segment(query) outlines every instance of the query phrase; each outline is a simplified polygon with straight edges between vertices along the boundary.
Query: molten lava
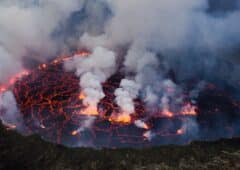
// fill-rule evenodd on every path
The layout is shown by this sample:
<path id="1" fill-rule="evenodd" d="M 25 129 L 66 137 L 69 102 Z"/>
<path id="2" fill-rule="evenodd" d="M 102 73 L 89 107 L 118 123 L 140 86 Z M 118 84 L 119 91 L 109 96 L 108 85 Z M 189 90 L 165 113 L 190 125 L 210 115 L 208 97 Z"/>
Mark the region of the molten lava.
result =
<path id="1" fill-rule="evenodd" d="M 167 109 L 149 114 L 143 103 L 140 99 L 135 99 L 135 114 L 122 113 L 120 108 L 116 105 L 114 93 L 115 89 L 119 87 L 120 81 L 124 77 L 121 73 L 117 73 L 108 79 L 103 85 L 103 89 L 105 96 L 98 104 L 97 109 L 84 106 L 83 101 L 86 97 L 79 86 L 79 78 L 72 72 L 66 72 L 63 67 L 63 63 L 71 58 L 70 56 L 61 56 L 48 63 L 40 64 L 36 70 L 26 70 L 11 78 L 10 81 L 3 85 L 0 85 L 0 94 L 9 89 L 13 91 L 20 111 L 23 116 L 25 126 L 28 134 L 36 133 L 51 141 L 72 146 L 83 146 L 106 147 L 147 146 L 171 143 L 185 143 L 196 138 L 193 134 L 188 134 L 189 129 L 183 128 L 183 122 L 193 129 L 198 128 L 191 122 L 198 121 L 200 128 L 204 129 L 206 121 L 210 121 L 204 115 L 198 113 L 199 108 L 188 101 L 177 113 Z M 90 53 L 85 52 L 78 52 L 73 56 L 78 57 L 87 57 Z M 10 127 L 15 128 L 15 125 L 10 125 Z M 175 90 L 169 88 L 170 91 Z"/>
<path id="2" fill-rule="evenodd" d="M 79 113 L 80 115 L 93 116 L 98 116 L 99 115 L 98 110 L 94 107 L 89 106 L 89 107 L 86 108 L 81 110 Z"/>
<path id="3" fill-rule="evenodd" d="M 112 114 L 112 115 L 109 119 L 109 121 L 115 123 L 130 124 L 131 122 L 131 116 L 129 114 L 123 113 L 119 113 L 121 114 L 114 114 L 116 115 Z"/>

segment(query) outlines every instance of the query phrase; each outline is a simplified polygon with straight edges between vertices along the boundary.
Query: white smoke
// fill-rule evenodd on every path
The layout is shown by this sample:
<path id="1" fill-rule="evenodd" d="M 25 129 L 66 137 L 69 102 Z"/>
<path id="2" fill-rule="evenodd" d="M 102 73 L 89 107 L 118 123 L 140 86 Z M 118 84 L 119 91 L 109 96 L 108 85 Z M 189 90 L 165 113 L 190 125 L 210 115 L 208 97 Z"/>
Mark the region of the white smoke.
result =
<path id="1" fill-rule="evenodd" d="M 236 22 L 240 14 L 238 10 L 229 14 L 224 17 L 213 17 L 205 11 L 209 8 L 208 0 L 181 0 L 183 1 L 173 0 L 169 1 L 165 0 L 161 0 L 157 1 L 153 0 L 135 0 L 125 1 L 117 0 L 113 1 L 105 0 L 108 4 L 113 12 L 113 16 L 105 27 L 105 34 L 99 36 L 91 37 L 91 35 L 86 34 L 82 37 L 86 44 L 95 46 L 96 44 L 105 42 L 105 44 L 110 45 L 128 44 L 139 43 L 143 44 L 145 48 L 150 48 L 158 51 L 165 52 L 172 49 L 176 50 L 182 47 L 187 47 L 191 46 L 193 42 L 198 43 L 199 46 L 204 46 L 209 48 L 223 47 L 226 45 L 233 45 L 239 42 L 239 29 L 240 25 Z M 228 28 L 229 24 L 233 27 Z M 231 43 L 230 38 L 233 38 Z"/>
<path id="2" fill-rule="evenodd" d="M 164 78 L 165 71 L 159 70 L 160 62 L 155 54 L 144 49 L 140 44 L 134 44 L 129 50 L 125 58 L 124 64 L 127 76 L 130 72 L 130 74 L 134 74 L 133 78 L 129 80 L 123 79 L 120 84 L 120 88 L 116 89 L 115 93 L 116 97 L 116 103 L 121 107 L 124 112 L 129 113 L 134 113 L 134 104 L 133 100 L 138 97 L 139 93 L 145 93 L 145 96 L 143 98 L 144 102 L 148 105 L 155 106 L 155 109 L 158 108 L 164 112 L 169 111 L 172 105 L 173 105 L 172 101 L 176 102 L 173 104 L 179 104 L 183 101 L 180 96 L 180 89 L 174 82 L 169 79 Z M 150 75 L 149 73 L 148 69 L 150 71 Z M 151 73 L 154 72 L 154 74 Z"/>
<path id="3" fill-rule="evenodd" d="M 75 130 L 73 135 L 77 135 L 79 132 L 81 136 L 81 133 L 88 129 L 91 129 L 92 126 L 96 118 L 97 117 L 91 116 L 86 116 L 84 120 L 80 122 L 82 123 L 81 124 L 80 127 L 76 130 Z M 89 146 L 96 147 L 90 143 L 92 142 L 89 143 L 89 141 L 84 141 L 84 139 L 80 138 L 80 139 L 77 144 L 76 146 L 79 147 L 91 147 Z"/>
<path id="4" fill-rule="evenodd" d="M 162 82 L 161 86 L 163 95 L 162 96 L 160 100 L 161 101 L 160 104 L 160 108 L 164 111 L 169 111 L 171 107 L 171 102 L 174 101 L 174 105 L 180 104 L 182 103 L 182 99 L 181 95 L 178 94 L 181 93 L 179 88 L 181 87 L 177 87 L 177 85 L 172 82 L 172 81 L 168 79 L 163 81 Z"/>
<path id="5" fill-rule="evenodd" d="M 0 5 L 0 62 L 6 66 L 0 68 L 0 82 L 4 80 L 16 72 L 21 70 L 21 66 L 24 62 L 22 57 L 26 56 L 29 58 L 33 58 L 39 61 L 42 61 L 54 54 L 58 51 L 58 46 L 64 42 L 58 42 L 53 39 L 52 35 L 55 30 L 60 26 L 60 24 L 67 20 L 70 15 L 75 11 L 81 9 L 83 4 L 84 0 L 70 0 L 66 1 L 62 0 L 42 0 L 38 1 L 32 0 L 1 0 Z"/>
<path id="6" fill-rule="evenodd" d="M 143 136 L 148 140 L 151 141 L 155 136 L 155 134 L 150 130 L 145 132 L 144 132 Z"/>
<path id="7" fill-rule="evenodd" d="M 9 75 L 13 75 L 17 73 L 20 69 L 21 71 L 21 64 L 12 58 L 10 54 L 4 49 L 0 46 L 0 83 L 6 82 L 8 80 L 9 76 Z M 14 67 L 11 67 L 11 65 L 15 62 Z"/>
<path id="8" fill-rule="evenodd" d="M 125 58 L 124 65 L 126 69 L 126 74 L 130 73 L 134 73 L 135 74 L 133 78 L 129 79 L 123 79 L 120 84 L 120 88 L 116 89 L 115 93 L 116 97 L 116 102 L 121 108 L 123 112 L 130 113 L 134 113 L 134 104 L 133 100 L 138 97 L 140 90 L 140 89 L 144 87 L 143 76 L 144 76 L 143 72 L 146 67 L 150 67 L 153 69 L 159 65 L 159 63 L 156 57 L 153 53 L 147 51 L 141 48 L 137 48 L 140 46 L 138 45 L 133 45 L 129 51 L 128 52 L 126 57 Z"/>
<path id="9" fill-rule="evenodd" d="M 85 118 L 86 119 L 82 121 L 84 122 L 82 122 L 80 127 L 76 130 L 76 133 L 80 133 L 87 129 L 92 127 L 92 125 L 94 122 L 96 118 L 97 117 L 89 116 Z"/>
<path id="10" fill-rule="evenodd" d="M 94 73 L 88 72 L 84 74 L 83 74 L 80 81 L 80 85 L 83 90 L 84 95 L 86 95 L 86 98 L 84 100 L 84 104 L 87 105 L 93 106 L 95 108 L 97 107 L 97 103 L 105 96 L 102 89 L 101 83 L 102 83 L 104 79 L 102 79 L 101 75 L 98 75 Z"/>
<path id="11" fill-rule="evenodd" d="M 80 85 L 84 94 L 84 105 L 96 108 L 99 101 L 105 96 L 101 84 L 107 80 L 116 70 L 116 62 L 118 58 L 110 49 L 115 49 L 122 46 L 127 48 L 127 52 L 123 59 L 123 65 L 126 76 L 121 82 L 119 87 L 114 93 L 116 96 L 116 103 L 121 107 L 122 111 L 129 114 L 134 113 L 134 99 L 138 97 L 142 97 L 147 105 L 155 105 L 163 110 L 169 110 L 173 106 L 181 104 L 183 99 L 181 97 L 182 89 L 175 83 L 165 77 L 168 67 L 172 68 L 173 62 L 178 70 L 174 70 L 179 76 L 192 74 L 195 75 L 195 69 L 208 70 L 219 57 L 213 57 L 210 59 L 202 53 L 197 56 L 198 61 L 207 61 L 203 66 L 197 63 L 197 68 L 193 68 L 188 58 L 194 60 L 194 56 L 184 57 L 189 49 L 195 49 L 199 54 L 203 48 L 206 52 L 217 55 L 220 49 L 232 49 L 240 44 L 240 25 L 238 21 L 240 17 L 240 13 L 239 6 L 233 11 L 216 16 L 210 14 L 206 12 L 209 7 L 208 0 L 130 0 L 126 1 L 120 0 L 102 0 L 98 2 L 87 0 L 1 0 L 0 6 L 0 82 L 5 82 L 10 75 L 14 74 L 23 68 L 23 57 L 33 58 L 42 61 L 68 48 L 69 43 L 59 41 L 58 37 L 67 37 L 67 40 L 82 46 L 90 47 L 94 51 L 91 55 L 87 57 L 76 56 L 65 64 L 66 70 L 75 70 L 78 77 L 80 77 Z M 78 27 L 73 34 L 76 35 L 75 40 L 67 35 L 56 34 L 57 30 L 72 22 L 77 23 Z M 6 97 L 2 96 L 0 108 L 10 107 L 13 111 L 9 112 L 10 116 L 16 112 L 15 107 L 12 108 L 5 103 L 10 103 L 14 106 L 14 97 L 9 93 Z M 81 25 L 82 20 L 70 20 L 71 16 L 77 11 L 87 11 L 89 18 Z M 237 86 L 239 67 L 238 65 L 236 70 L 234 67 L 229 74 L 231 83 Z M 109 18 L 101 24 L 98 22 L 104 20 L 105 9 L 96 3 L 104 3 L 109 9 Z M 190 93 L 190 97 L 196 98 L 202 88 L 200 87 Z M 220 74 L 226 70 L 218 73 L 213 69 L 215 74 Z M 93 5 L 83 5 L 89 2 Z M 99 25 L 105 25 L 101 29 Z M 190 68 L 187 72 L 184 68 Z M 91 30 L 89 25 L 93 25 Z M 225 60 L 231 60 L 230 57 Z M 6 102 L 9 98 L 10 102 Z"/>
<path id="12" fill-rule="evenodd" d="M 157 94 L 155 94 L 150 86 L 147 86 L 145 91 L 146 93 L 145 97 L 144 98 L 144 102 L 150 105 L 152 105 L 156 104 L 156 103 L 158 99 L 158 98 Z"/>
<path id="13" fill-rule="evenodd" d="M 137 98 L 139 92 L 140 86 L 140 85 L 135 82 L 136 81 L 125 79 L 123 79 L 120 84 L 120 87 L 116 89 L 114 93 L 116 97 L 116 102 L 121 108 L 123 113 L 126 114 L 130 114 L 134 113 L 135 110 L 134 105 L 134 99 Z"/>
<path id="14" fill-rule="evenodd" d="M 197 139 L 195 138 L 199 137 L 199 127 L 197 122 L 195 118 L 186 118 L 181 122 L 183 123 L 181 128 L 180 128 L 182 132 L 184 135 L 183 137 L 191 138 L 191 140 L 193 139 Z"/>
<path id="15" fill-rule="evenodd" d="M 233 10 L 227 13 L 223 12 L 216 16 L 206 11 L 210 8 L 208 0 L 181 0 L 183 1 L 173 0 L 169 1 L 165 0 L 161 0 L 157 1 L 153 0 L 133 0 L 127 1 L 117 0 L 113 1 L 105 0 L 111 9 L 113 14 L 111 18 L 106 24 L 104 33 L 96 36 L 86 32 L 80 39 L 81 44 L 91 47 L 99 45 L 112 48 L 118 46 L 124 46 L 128 45 L 130 47 L 125 58 L 124 65 L 126 70 L 132 70 L 137 74 L 141 74 L 142 71 L 140 61 L 149 60 L 149 56 L 144 53 L 162 54 L 164 61 L 168 63 L 169 67 L 174 68 L 178 78 L 187 78 L 196 76 L 198 70 L 207 74 L 223 76 L 224 71 L 217 73 L 213 66 L 216 66 L 217 60 L 222 57 L 221 52 L 231 50 L 239 45 L 240 41 L 240 25 L 237 21 L 240 16 L 239 6 L 236 6 L 236 10 Z M 229 75 L 228 81 L 233 85 L 237 84 L 236 77 L 236 71 L 240 69 L 236 63 L 232 69 L 228 69 Z M 160 79 L 165 74 L 158 71 Z M 207 54 L 200 55 L 200 51 L 205 51 Z M 224 59 L 231 61 L 232 56 Z M 145 68 L 147 66 L 143 64 Z M 200 62 L 203 64 L 198 64 Z"/>
<path id="16" fill-rule="evenodd" d="M 4 62 L 6 58 L 13 63 L 8 65 L 8 69 L 0 70 L 1 73 L 4 72 L 5 76 L 13 74 L 16 68 L 21 69 L 22 59 L 23 56 L 33 57 L 38 60 L 43 60 L 68 46 L 68 42 L 61 42 L 62 39 L 55 39 L 54 34 L 63 27 L 69 28 L 65 25 L 73 22 L 80 26 L 75 30 L 76 39 L 80 38 L 80 45 L 92 46 L 94 48 L 99 45 L 106 47 L 115 47 L 125 45 L 141 44 L 136 51 L 150 50 L 154 53 L 160 52 L 164 55 L 169 55 L 169 51 L 179 52 L 180 48 L 187 48 L 191 47 L 206 48 L 210 51 L 216 51 L 222 47 L 232 48 L 240 42 L 239 32 L 240 24 L 237 22 L 240 15 L 239 6 L 235 6 L 237 10 L 230 12 L 226 15 L 221 15 L 218 17 L 213 16 L 206 12 L 209 7 L 208 0 L 184 0 L 180 1 L 176 0 L 161 0 L 157 1 L 153 0 L 133 0 L 127 1 L 117 0 L 113 1 L 107 0 L 96 1 L 88 0 L 70 0 L 66 1 L 62 0 L 2 0 L 0 3 L 0 47 L 9 54 L 1 54 L 0 61 Z M 71 21 L 71 16 L 77 11 L 85 11 L 89 20 L 77 20 Z M 125 58 L 126 67 L 132 67 L 129 62 L 133 61 L 130 53 Z M 73 37 L 69 37 L 65 31 L 63 36 L 73 43 L 74 43 Z M 108 20 L 104 20 L 104 15 L 108 15 Z M 61 32 L 56 37 L 62 37 Z M 104 25 L 101 29 L 99 25 Z M 102 4 L 109 9 L 104 8 Z"/>
<path id="17" fill-rule="evenodd" d="M 76 39 L 80 38 L 80 45 L 95 47 L 100 45 L 106 47 L 117 47 L 123 45 L 130 45 L 131 48 L 125 58 L 124 64 L 127 70 L 141 68 L 145 61 L 149 56 L 144 57 L 146 52 L 151 51 L 152 55 L 159 52 L 166 56 L 170 55 L 169 51 L 180 52 L 182 48 L 189 48 L 194 47 L 201 48 L 205 48 L 211 51 L 216 51 L 222 47 L 232 48 L 240 42 L 239 32 L 240 24 L 237 23 L 240 14 L 238 5 L 236 10 L 220 17 L 215 17 L 206 12 L 209 7 L 208 0 L 184 0 L 180 1 L 176 0 L 169 1 L 165 0 L 161 0 L 157 1 L 153 0 L 133 0 L 127 1 L 117 0 L 113 1 L 107 0 L 102 0 L 98 2 L 90 0 L 70 0 L 66 1 L 62 0 L 2 0 L 0 3 L 0 45 L 1 51 L 6 51 L 0 55 L 0 63 L 6 63 L 4 67 L 0 67 L 0 72 L 6 77 L 21 69 L 22 61 L 22 56 L 32 57 L 41 61 L 64 49 L 68 46 L 67 42 L 61 42 L 62 39 L 56 39 L 53 35 L 63 27 L 69 28 L 65 25 L 73 22 L 80 26 L 75 30 Z M 86 11 L 88 20 L 77 20 L 71 21 L 71 16 L 77 11 Z M 68 37 L 66 30 L 64 37 L 67 37 L 68 41 L 75 42 L 72 37 Z M 104 15 L 108 15 L 108 20 L 104 20 Z M 135 59 L 141 59 L 143 63 L 141 64 Z M 56 37 L 62 37 L 61 32 Z M 99 26 L 104 24 L 103 29 Z M 136 56 L 136 51 L 140 51 Z M 2 81 L 2 76 L 1 74 L 0 81 Z M 104 8 L 102 4 L 109 9 Z M 136 49 L 132 52 L 133 47 Z"/>
<path id="18" fill-rule="evenodd" d="M 76 75 L 80 77 L 80 86 L 82 89 L 82 91 L 86 96 L 83 101 L 86 106 L 89 106 L 94 108 L 97 109 L 97 105 L 98 103 L 105 95 L 103 91 L 102 86 L 101 84 L 107 80 L 115 71 L 116 67 L 116 57 L 114 53 L 114 52 L 108 50 L 101 47 L 98 47 L 94 49 L 93 53 L 86 57 L 78 56 L 79 55 L 74 56 L 72 60 L 67 61 L 65 64 L 65 68 L 68 70 L 76 70 Z"/>
<path id="19" fill-rule="evenodd" d="M 14 96 L 12 92 L 11 91 L 7 91 L 3 93 L 0 93 L 0 118 L 3 124 L 7 125 L 5 126 L 13 125 L 20 129 L 22 128 L 22 117 L 17 107 L 17 104 Z"/>
<path id="20" fill-rule="evenodd" d="M 143 120 L 137 120 L 133 123 L 137 126 L 136 127 L 144 129 L 147 129 L 148 128 L 146 124 Z"/>

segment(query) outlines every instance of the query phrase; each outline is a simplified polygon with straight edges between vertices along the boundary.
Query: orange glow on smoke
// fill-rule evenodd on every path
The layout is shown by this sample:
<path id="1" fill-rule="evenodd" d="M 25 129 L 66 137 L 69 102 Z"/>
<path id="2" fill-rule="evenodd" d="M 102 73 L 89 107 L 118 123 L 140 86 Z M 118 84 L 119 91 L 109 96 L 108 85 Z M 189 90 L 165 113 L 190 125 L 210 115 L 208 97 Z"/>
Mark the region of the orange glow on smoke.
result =
<path id="1" fill-rule="evenodd" d="M 78 57 L 86 57 L 92 54 L 90 53 L 92 52 L 84 51 L 80 51 L 76 52 L 71 55 L 64 55 L 60 56 L 52 61 L 51 63 L 55 65 L 60 64 L 58 63 L 62 63 L 71 59 L 72 59 L 73 56 Z"/>
<path id="2" fill-rule="evenodd" d="M 143 135 L 143 137 L 147 139 L 149 137 L 149 133 L 148 132 L 144 132 Z"/>
<path id="3" fill-rule="evenodd" d="M 171 118 L 174 116 L 174 113 L 168 110 L 163 110 L 162 113 L 164 116 Z"/>
<path id="4" fill-rule="evenodd" d="M 42 64 L 38 66 L 39 71 L 40 70 L 43 70 L 47 68 L 47 64 Z"/>
<path id="5" fill-rule="evenodd" d="M 146 129 L 150 129 L 150 127 L 145 123 L 144 122 L 143 128 Z"/>
<path id="6" fill-rule="evenodd" d="M 79 112 L 80 115 L 93 116 L 98 116 L 99 115 L 98 111 L 96 107 L 88 106 L 88 107 L 84 109 Z"/>
<path id="7" fill-rule="evenodd" d="M 98 116 L 99 114 L 97 108 L 97 107 L 92 106 L 88 106 L 88 107 L 82 110 L 81 110 L 79 114 L 81 115 L 92 116 Z M 84 100 L 86 97 L 86 95 L 82 92 L 81 92 L 78 98 L 81 100 Z"/>
<path id="8" fill-rule="evenodd" d="M 193 106 L 189 103 L 186 104 L 188 105 L 185 105 L 182 109 L 181 114 L 184 115 L 189 115 L 196 116 L 197 115 L 196 108 L 197 107 Z"/>
<path id="9" fill-rule="evenodd" d="M 17 128 L 18 127 L 14 124 L 7 124 L 6 127 L 7 125 L 7 130 L 13 130 Z"/>
<path id="10" fill-rule="evenodd" d="M 82 57 L 88 56 L 92 53 L 85 51 L 80 51 L 78 52 L 77 52 L 74 54 Z"/>
<path id="11" fill-rule="evenodd" d="M 0 93 L 4 92 L 8 89 L 6 87 L 2 86 L 0 86 Z"/>
<path id="12" fill-rule="evenodd" d="M 183 106 L 179 112 L 176 112 L 176 113 L 166 109 L 161 112 L 161 115 L 168 118 L 173 118 L 175 116 L 180 116 L 178 115 L 187 116 L 197 116 L 197 107 L 192 105 L 191 103 L 187 103 L 187 104 Z"/>
<path id="13" fill-rule="evenodd" d="M 74 136 L 75 136 L 80 132 L 77 130 L 73 130 L 75 131 L 72 131 L 71 135 Z"/>
<path id="14" fill-rule="evenodd" d="M 10 78 L 9 83 L 9 85 L 12 85 L 18 80 L 25 76 L 29 75 L 29 71 L 28 70 L 24 70 L 19 73 Z"/>
<path id="15" fill-rule="evenodd" d="M 82 91 L 79 96 L 80 101 L 81 100 L 83 100 L 87 97 L 86 96 Z"/>
<path id="16" fill-rule="evenodd" d="M 125 113 L 117 115 L 112 115 L 109 119 L 109 121 L 115 123 L 130 124 L 131 122 L 131 116 L 128 114 Z"/>
<path id="17" fill-rule="evenodd" d="M 27 76 L 31 73 L 27 70 L 22 70 L 22 71 L 15 75 L 11 77 L 10 78 L 5 84 L 1 84 L 0 87 L 0 93 L 7 91 L 7 89 L 8 89 L 13 85 L 15 84 L 17 80 L 19 80 L 25 76 Z"/>
<path id="18" fill-rule="evenodd" d="M 151 128 L 148 126 L 148 124 L 141 120 L 137 120 L 136 122 L 135 120 L 135 125 L 140 128 L 148 130 L 149 129 Z"/>
<path id="19" fill-rule="evenodd" d="M 45 69 L 47 68 L 47 65 L 46 64 L 42 64 L 42 68 Z"/>
<path id="20" fill-rule="evenodd" d="M 1 120 L 4 126 L 6 126 L 6 129 L 9 130 L 13 130 L 17 128 L 18 127 L 14 124 L 5 122 L 3 119 Z"/>
<path id="21" fill-rule="evenodd" d="M 144 140 L 151 140 L 153 136 L 154 135 L 150 132 L 152 131 L 147 131 L 143 133 Z"/>
<path id="22" fill-rule="evenodd" d="M 58 64 L 59 62 L 58 58 L 57 60 L 56 58 L 55 61 L 54 59 L 52 63 L 54 64 Z"/>

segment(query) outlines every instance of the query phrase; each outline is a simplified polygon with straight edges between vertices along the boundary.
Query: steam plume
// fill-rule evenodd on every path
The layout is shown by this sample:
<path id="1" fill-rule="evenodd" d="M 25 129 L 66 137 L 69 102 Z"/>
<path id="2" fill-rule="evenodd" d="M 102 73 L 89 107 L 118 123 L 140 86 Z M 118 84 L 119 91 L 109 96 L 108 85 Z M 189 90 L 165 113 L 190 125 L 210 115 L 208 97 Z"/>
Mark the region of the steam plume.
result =
<path id="1" fill-rule="evenodd" d="M 89 111 L 97 112 L 97 106 L 99 102 L 105 95 L 101 86 L 115 71 L 123 71 L 125 76 L 121 81 L 120 87 L 115 90 L 115 101 L 124 114 L 130 115 L 135 112 L 134 99 L 141 98 L 150 114 L 154 114 L 156 110 L 160 110 L 162 115 L 167 116 L 182 111 L 182 105 L 184 101 L 184 82 L 194 79 L 199 79 L 189 96 L 193 104 L 205 85 L 203 82 L 210 81 L 225 87 L 231 86 L 234 90 L 234 96 L 240 98 L 239 87 L 240 78 L 239 74 L 240 68 L 239 52 L 240 36 L 240 25 L 238 21 L 240 17 L 240 3 L 236 1 L 223 1 L 219 2 L 211 0 L 133 0 L 124 1 L 119 0 L 13 0 L 1 0 L 0 8 L 0 84 L 6 82 L 13 75 L 24 69 L 26 60 L 36 60 L 41 63 L 59 54 L 64 53 L 83 47 L 90 48 L 94 52 L 88 57 L 75 56 L 72 60 L 65 62 L 65 69 L 75 71 L 80 80 L 79 84 L 84 96 L 83 102 L 86 107 L 93 108 Z M 6 115 L 1 115 L 1 119 L 11 123 L 17 123 L 19 118 L 16 102 L 11 92 L 0 93 L 0 109 L 6 109 Z M 183 122 L 183 129 L 197 131 L 198 127 L 193 119 Z M 118 49 L 125 51 L 123 56 L 115 55 Z M 152 138 L 153 132 L 146 132 L 147 138 Z M 118 70 L 116 61 L 123 61 L 118 65 L 122 68 Z M 223 8 L 226 3 L 230 4 L 228 9 Z"/>
<path id="2" fill-rule="evenodd" d="M 80 86 L 82 89 L 82 91 L 86 96 L 83 101 L 85 105 L 90 107 L 94 109 L 96 112 L 98 103 L 105 95 L 103 91 L 101 83 L 105 82 L 114 72 L 116 67 L 116 57 L 114 53 L 101 47 L 97 47 L 90 56 L 84 58 L 77 56 L 76 56 L 71 60 L 65 63 L 65 65 L 66 69 L 71 70 L 76 70 L 76 75 L 80 77 Z"/>
<path id="3" fill-rule="evenodd" d="M 22 128 L 22 117 L 17 107 L 17 102 L 16 104 L 15 98 L 12 92 L 8 91 L 4 92 L 5 93 L 0 94 L 0 119 L 4 122 L 1 122 L 10 128 L 15 128 L 17 127 L 20 131 Z"/>

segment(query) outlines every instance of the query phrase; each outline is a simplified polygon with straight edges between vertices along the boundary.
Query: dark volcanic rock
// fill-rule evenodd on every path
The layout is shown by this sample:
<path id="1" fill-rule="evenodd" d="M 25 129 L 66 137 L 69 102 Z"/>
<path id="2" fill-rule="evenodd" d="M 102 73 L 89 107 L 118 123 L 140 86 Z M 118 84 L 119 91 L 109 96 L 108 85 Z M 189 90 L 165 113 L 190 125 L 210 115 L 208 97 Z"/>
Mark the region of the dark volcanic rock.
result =
<path id="1" fill-rule="evenodd" d="M 134 169 L 138 170 L 155 169 L 236 169 L 240 169 L 240 139 L 221 140 L 216 142 L 193 142 L 192 144 L 185 146 L 175 146 L 171 145 L 152 148 L 138 149 L 119 149 L 113 150 L 107 149 L 97 150 L 86 148 L 68 148 L 43 141 L 39 136 L 32 136 L 24 137 L 13 131 L 7 131 L 1 125 L 0 132 L 0 170 L 61 170 L 78 170 L 82 169 L 84 170 L 91 169 L 95 170 Z"/>

